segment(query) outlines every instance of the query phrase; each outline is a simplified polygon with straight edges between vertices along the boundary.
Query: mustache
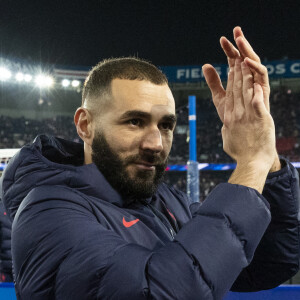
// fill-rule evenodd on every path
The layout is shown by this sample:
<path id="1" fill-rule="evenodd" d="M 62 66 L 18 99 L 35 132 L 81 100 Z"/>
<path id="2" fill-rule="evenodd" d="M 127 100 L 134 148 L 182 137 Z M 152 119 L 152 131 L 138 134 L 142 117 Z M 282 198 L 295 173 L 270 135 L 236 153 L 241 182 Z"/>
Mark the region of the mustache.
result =
<path id="1" fill-rule="evenodd" d="M 149 154 L 144 154 L 142 155 L 138 154 L 136 155 L 132 155 L 128 157 L 124 160 L 124 166 L 126 166 L 132 163 L 135 163 L 141 161 L 147 162 L 147 163 L 160 166 L 165 166 L 167 163 L 168 158 L 164 159 L 161 158 L 157 156 Z"/>

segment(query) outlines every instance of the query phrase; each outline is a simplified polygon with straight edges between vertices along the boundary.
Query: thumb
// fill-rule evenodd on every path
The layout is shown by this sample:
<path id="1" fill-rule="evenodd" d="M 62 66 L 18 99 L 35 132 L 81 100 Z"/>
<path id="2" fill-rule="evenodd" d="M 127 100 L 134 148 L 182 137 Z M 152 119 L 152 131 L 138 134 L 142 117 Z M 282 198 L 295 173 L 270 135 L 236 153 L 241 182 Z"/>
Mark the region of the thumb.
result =
<path id="1" fill-rule="evenodd" d="M 260 84 L 256 83 L 254 83 L 254 96 L 252 100 L 252 106 L 256 115 L 259 117 L 263 117 L 268 112 L 265 105 L 264 101 L 263 90 Z"/>

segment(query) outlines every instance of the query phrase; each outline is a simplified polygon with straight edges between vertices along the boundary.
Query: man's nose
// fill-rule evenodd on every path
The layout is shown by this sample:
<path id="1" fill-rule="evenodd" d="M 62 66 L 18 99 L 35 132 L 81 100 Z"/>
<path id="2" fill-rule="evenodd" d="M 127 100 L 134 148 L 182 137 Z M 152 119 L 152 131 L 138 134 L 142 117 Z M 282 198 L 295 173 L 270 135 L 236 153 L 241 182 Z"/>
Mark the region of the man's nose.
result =
<path id="1" fill-rule="evenodd" d="M 141 149 L 157 153 L 161 152 L 163 149 L 162 138 L 160 130 L 157 128 L 149 130 L 148 130 L 146 134 L 145 134 L 141 143 Z"/>

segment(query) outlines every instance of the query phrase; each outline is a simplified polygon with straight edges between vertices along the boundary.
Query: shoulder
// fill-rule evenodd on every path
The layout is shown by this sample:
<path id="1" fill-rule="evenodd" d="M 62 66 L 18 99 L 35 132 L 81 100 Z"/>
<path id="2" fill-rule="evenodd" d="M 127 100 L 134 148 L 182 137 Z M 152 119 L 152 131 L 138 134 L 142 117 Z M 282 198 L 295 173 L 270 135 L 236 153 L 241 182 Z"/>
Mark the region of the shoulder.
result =
<path id="1" fill-rule="evenodd" d="M 14 219 L 14 223 L 18 222 L 21 215 L 27 215 L 26 211 L 29 212 L 29 215 L 37 214 L 43 211 L 43 215 L 52 215 L 55 210 L 69 209 L 83 212 L 87 213 L 91 211 L 88 199 L 84 195 L 73 189 L 64 186 L 56 185 L 52 186 L 44 185 L 33 188 L 22 201 L 18 209 Z"/>

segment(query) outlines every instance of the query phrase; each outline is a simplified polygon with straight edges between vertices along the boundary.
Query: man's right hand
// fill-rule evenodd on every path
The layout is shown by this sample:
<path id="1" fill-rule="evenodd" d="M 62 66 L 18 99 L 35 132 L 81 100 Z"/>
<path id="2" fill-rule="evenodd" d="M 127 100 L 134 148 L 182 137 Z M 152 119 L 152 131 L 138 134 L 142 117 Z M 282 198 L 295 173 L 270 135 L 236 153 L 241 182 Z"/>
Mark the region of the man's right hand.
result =
<path id="1" fill-rule="evenodd" d="M 228 76 L 227 87 L 225 91 L 222 86 L 221 81 L 216 70 L 211 65 L 207 64 L 203 66 L 203 71 L 206 80 L 212 93 L 213 101 L 222 122 L 224 123 L 224 115 L 225 103 L 227 98 L 233 97 L 232 89 L 230 88 L 233 84 L 233 72 L 236 59 L 241 58 L 250 69 L 253 75 L 254 82 L 259 84 L 263 90 L 263 97 L 265 106 L 269 112 L 269 103 L 270 89 L 268 77 L 268 72 L 265 66 L 261 64 L 259 56 L 254 51 L 250 44 L 245 37 L 240 27 L 235 27 L 233 31 L 234 38 L 237 48 L 226 38 L 222 37 L 220 41 L 221 46 L 228 59 L 228 65 L 230 69 Z M 278 170 L 281 168 L 278 155 L 276 155 L 272 166 L 268 172 L 273 172 Z"/>
<path id="2" fill-rule="evenodd" d="M 253 60 L 246 58 L 247 64 L 243 62 L 241 56 L 231 61 L 232 66 L 228 75 L 226 94 L 223 95 L 222 100 L 225 103 L 219 104 L 223 107 L 220 114 L 219 106 L 214 102 L 223 122 L 222 133 L 224 151 L 237 161 L 237 166 L 228 183 L 238 184 L 250 187 L 262 192 L 267 175 L 277 157 L 275 142 L 275 129 L 273 120 L 269 112 L 268 102 L 264 101 L 264 94 L 262 86 L 255 81 L 253 73 L 248 66 L 248 62 Z M 205 64 L 204 73 L 214 98 L 216 98 L 221 88 L 218 82 L 210 78 L 211 73 L 213 67 Z"/>
<path id="3" fill-rule="evenodd" d="M 275 128 L 273 120 L 264 101 L 264 96 L 262 87 L 258 83 L 254 83 L 253 74 L 248 66 L 239 58 L 235 60 L 234 68 L 232 71 L 232 84 L 226 88 L 232 93 L 232 97 L 227 97 L 225 102 L 224 115 L 224 124 L 222 128 L 223 147 L 225 152 L 237 161 L 237 167 L 229 181 L 231 183 L 244 185 L 256 189 L 261 193 L 263 189 L 266 177 L 277 155 L 275 145 Z"/>
<path id="4" fill-rule="evenodd" d="M 258 84 L 254 83 L 253 76 L 249 67 L 239 58 L 235 60 L 232 86 L 227 88 L 232 91 L 233 96 L 226 99 L 224 114 L 224 124 L 222 129 L 223 147 L 225 152 L 240 164 L 247 164 L 255 161 L 259 162 L 267 167 L 272 164 L 276 155 L 275 148 L 275 129 L 273 120 L 268 110 L 265 105 L 264 100 L 262 87 Z"/>
<path id="5" fill-rule="evenodd" d="M 237 49 L 224 37 L 221 38 L 221 45 L 224 51 L 227 56 L 230 69 L 228 76 L 226 91 L 223 87 L 217 72 L 211 65 L 207 64 L 203 66 L 203 72 L 207 83 L 212 93 L 212 98 L 220 118 L 223 123 L 222 133 L 223 141 L 223 148 L 231 157 L 237 161 L 237 167 L 230 179 L 229 182 L 252 187 L 261 192 L 267 175 L 270 170 L 275 171 L 280 169 L 280 164 L 276 150 L 275 143 L 275 136 L 274 123 L 269 111 L 269 95 L 270 91 L 269 86 L 267 69 L 260 62 L 259 58 L 245 38 L 240 28 L 236 27 L 234 30 L 234 36 L 238 49 Z M 243 68 L 241 68 L 241 61 L 243 61 Z"/>

